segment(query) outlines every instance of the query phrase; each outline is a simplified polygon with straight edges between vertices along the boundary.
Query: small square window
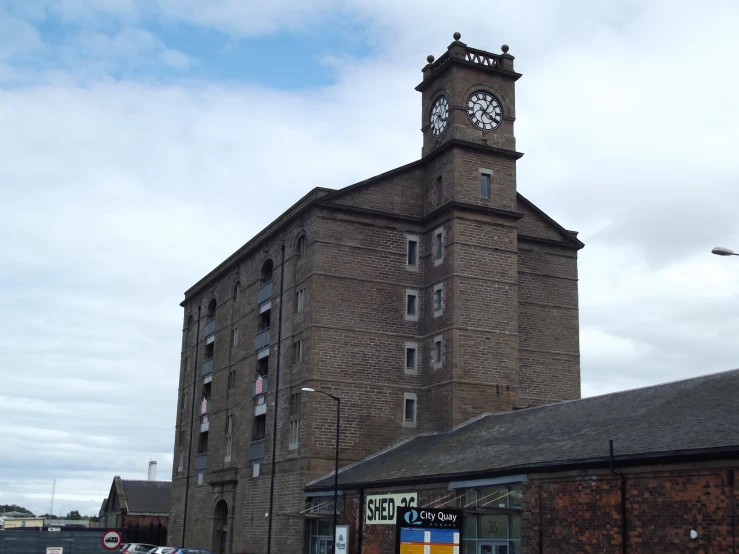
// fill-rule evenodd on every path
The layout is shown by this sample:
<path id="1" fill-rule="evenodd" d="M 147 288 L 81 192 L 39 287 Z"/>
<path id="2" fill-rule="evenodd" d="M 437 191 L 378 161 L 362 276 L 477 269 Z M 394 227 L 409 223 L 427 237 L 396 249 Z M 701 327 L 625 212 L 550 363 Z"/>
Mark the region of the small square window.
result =
<path id="1" fill-rule="evenodd" d="M 417 400 L 416 394 L 412 393 L 404 393 L 404 426 L 416 426 L 417 408 L 416 404 Z"/>
<path id="2" fill-rule="evenodd" d="M 418 359 L 417 352 L 418 348 L 417 343 L 410 343 L 406 342 L 405 345 L 405 374 L 417 374 L 417 365 Z"/>
<path id="3" fill-rule="evenodd" d="M 432 239 L 432 247 L 433 251 L 434 265 L 438 265 L 442 263 L 443 259 L 443 243 L 444 239 L 443 226 L 434 231 Z"/>
<path id="4" fill-rule="evenodd" d="M 444 306 L 443 296 L 444 288 L 443 283 L 439 283 L 434 286 L 432 300 L 433 307 L 434 317 L 438 317 L 442 315 Z"/>
<path id="5" fill-rule="evenodd" d="M 433 342 L 432 349 L 432 365 L 433 369 L 440 369 L 442 366 L 443 358 L 443 337 L 440 335 L 435 337 Z"/>
<path id="6" fill-rule="evenodd" d="M 305 303 L 305 291 L 306 290 L 302 289 L 296 292 L 296 312 L 300 313 L 304 311 Z"/>
<path id="7" fill-rule="evenodd" d="M 412 321 L 418 321 L 418 291 L 414 290 L 407 289 L 406 292 L 405 315 L 405 320 Z"/>
<path id="8" fill-rule="evenodd" d="M 491 196 L 491 175 L 487 173 L 481 173 L 481 197 L 488 200 Z"/>
<path id="9" fill-rule="evenodd" d="M 439 204 L 442 202 L 443 196 L 443 185 L 442 178 L 443 177 L 439 176 L 436 181 L 436 186 L 435 190 L 436 196 L 436 203 Z"/>
<path id="10" fill-rule="evenodd" d="M 417 236 L 407 236 L 407 246 L 406 269 L 413 271 L 417 271 L 419 263 L 419 240 Z"/>

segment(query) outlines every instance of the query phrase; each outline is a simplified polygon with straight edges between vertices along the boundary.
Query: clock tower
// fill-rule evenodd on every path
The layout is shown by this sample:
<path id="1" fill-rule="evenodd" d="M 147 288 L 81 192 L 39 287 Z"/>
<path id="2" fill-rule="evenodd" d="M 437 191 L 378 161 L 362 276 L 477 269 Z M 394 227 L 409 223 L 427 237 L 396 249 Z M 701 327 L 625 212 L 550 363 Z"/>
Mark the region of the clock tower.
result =
<path id="1" fill-rule="evenodd" d="M 423 80 L 416 88 L 422 95 L 422 130 L 424 137 L 422 155 L 428 156 L 446 143 L 461 141 L 485 147 L 515 151 L 515 141 L 513 128 L 515 120 L 515 82 L 522 76 L 513 70 L 514 57 L 508 53 L 508 45 L 502 45 L 502 55 L 468 47 L 461 39 L 460 33 L 454 33 L 454 40 L 443 55 L 437 59 L 428 55 L 428 63 L 423 69 Z"/>

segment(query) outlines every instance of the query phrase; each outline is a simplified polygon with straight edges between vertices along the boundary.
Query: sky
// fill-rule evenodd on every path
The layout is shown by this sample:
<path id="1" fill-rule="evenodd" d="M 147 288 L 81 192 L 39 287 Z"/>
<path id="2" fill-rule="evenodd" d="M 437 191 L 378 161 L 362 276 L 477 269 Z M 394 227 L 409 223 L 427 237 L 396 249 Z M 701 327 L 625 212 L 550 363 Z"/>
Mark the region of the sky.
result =
<path id="1" fill-rule="evenodd" d="M 523 77 L 517 82 L 517 148 L 526 154 L 518 163 L 518 190 L 587 244 L 579 255 L 582 391 L 587 396 L 675 380 L 739 367 L 739 259 L 712 256 L 712 246 L 739 249 L 739 106 L 738 102 L 739 4 L 734 0 L 707 0 L 699 5 L 681 0 L 518 0 L 422 0 L 0 0 L 0 344 L 5 352 L 0 390 L 0 504 L 16 503 L 41 513 L 50 509 L 52 481 L 56 479 L 55 513 L 96 514 L 113 478 L 145 479 L 150 457 L 159 462 L 159 479 L 171 475 L 184 291 L 313 187 L 340 188 L 421 157 L 420 93 L 415 92 L 427 54 L 442 55 L 457 30 L 468 45 L 497 53 L 506 42 Z"/>

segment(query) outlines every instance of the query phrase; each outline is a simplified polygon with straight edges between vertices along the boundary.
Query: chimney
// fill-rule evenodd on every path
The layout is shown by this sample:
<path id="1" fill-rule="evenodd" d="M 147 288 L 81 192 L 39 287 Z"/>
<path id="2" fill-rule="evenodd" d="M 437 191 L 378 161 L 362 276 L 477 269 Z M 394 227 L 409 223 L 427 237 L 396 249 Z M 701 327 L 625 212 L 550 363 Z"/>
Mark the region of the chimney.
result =
<path id="1" fill-rule="evenodd" d="M 154 460 L 150 459 L 149 461 L 148 474 L 148 480 L 151 481 L 155 481 L 156 479 L 156 474 L 157 462 Z"/>

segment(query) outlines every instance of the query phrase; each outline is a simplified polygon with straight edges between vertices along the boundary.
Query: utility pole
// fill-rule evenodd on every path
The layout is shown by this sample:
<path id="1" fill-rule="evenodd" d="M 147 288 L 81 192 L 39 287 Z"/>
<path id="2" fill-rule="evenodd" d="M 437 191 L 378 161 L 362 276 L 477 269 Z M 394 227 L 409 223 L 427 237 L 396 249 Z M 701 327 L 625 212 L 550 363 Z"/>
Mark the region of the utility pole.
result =
<path id="1" fill-rule="evenodd" d="M 52 484 L 51 503 L 49 515 L 53 516 L 54 501 L 55 493 L 56 479 L 54 479 Z"/>

